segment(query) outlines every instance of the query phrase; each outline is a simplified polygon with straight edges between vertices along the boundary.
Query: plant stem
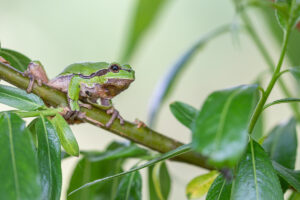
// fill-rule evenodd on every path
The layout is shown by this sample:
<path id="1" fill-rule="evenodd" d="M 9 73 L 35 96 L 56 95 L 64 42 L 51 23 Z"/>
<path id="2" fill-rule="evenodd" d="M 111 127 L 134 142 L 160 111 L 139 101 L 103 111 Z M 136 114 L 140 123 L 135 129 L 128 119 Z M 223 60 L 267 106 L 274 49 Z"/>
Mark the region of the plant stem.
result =
<path id="1" fill-rule="evenodd" d="M 104 129 L 142 145 L 149 148 L 162 153 L 168 152 L 184 144 L 173 139 L 163 135 L 147 127 L 142 127 L 138 128 L 136 124 L 125 121 L 124 125 L 120 125 L 119 121 L 117 120 L 112 124 L 111 128 L 107 129 L 104 125 L 108 122 L 111 116 L 105 113 L 107 112 L 95 107 L 89 109 L 81 107 L 81 111 L 85 113 L 87 117 L 86 122 L 99 126 Z M 41 86 L 34 84 L 32 92 L 40 97 L 51 106 L 56 107 L 60 106 L 64 107 L 68 105 L 67 102 L 66 94 L 59 91 L 51 88 L 45 85 Z M 0 78 L 22 89 L 26 89 L 29 83 L 29 78 L 22 76 L 22 74 L 14 70 L 8 65 L 0 62 Z M 214 168 L 210 166 L 206 163 L 205 157 L 195 152 L 189 152 L 181 155 L 173 159 L 175 160 L 199 166 L 200 167 L 208 169 Z"/>
<path id="2" fill-rule="evenodd" d="M 265 105 L 263 109 L 265 110 L 267 108 L 274 105 L 285 103 L 294 103 L 298 102 L 298 103 L 300 102 L 300 98 L 284 98 L 286 99 L 282 99 L 276 100 L 272 102 Z"/>
<path id="3" fill-rule="evenodd" d="M 289 38 L 291 31 L 291 25 L 289 24 L 284 34 L 284 39 L 282 48 L 279 60 L 271 79 L 264 94 L 261 98 L 258 104 L 255 109 L 253 116 L 252 116 L 248 130 L 249 134 L 251 134 L 254 128 L 255 124 L 258 119 L 259 116 L 263 110 L 263 108 L 273 88 L 275 84 L 281 69 L 282 65 L 285 55 L 287 48 Z"/>
<path id="4" fill-rule="evenodd" d="M 249 34 L 256 45 L 258 49 L 261 53 L 268 66 L 270 71 L 273 72 L 274 72 L 275 68 L 274 69 L 275 64 L 274 64 L 272 59 L 270 55 L 266 49 L 262 41 L 255 30 L 253 25 L 250 19 L 245 11 L 244 10 L 241 14 L 241 17 L 244 22 L 246 26 L 246 28 Z M 286 97 L 290 98 L 291 96 L 292 98 L 292 94 L 286 86 L 286 85 L 282 79 L 278 79 L 278 83 L 280 88 Z M 297 120 L 300 122 L 300 113 L 296 104 L 289 104 Z"/>
<path id="5" fill-rule="evenodd" d="M 39 111 L 18 111 L 20 110 L 14 111 L 16 110 L 12 111 L 12 112 L 18 115 L 22 118 L 35 117 L 37 117 L 41 115 L 46 116 L 53 116 L 57 114 L 58 113 L 63 111 L 63 108 L 59 107 L 59 108 L 43 110 Z"/>

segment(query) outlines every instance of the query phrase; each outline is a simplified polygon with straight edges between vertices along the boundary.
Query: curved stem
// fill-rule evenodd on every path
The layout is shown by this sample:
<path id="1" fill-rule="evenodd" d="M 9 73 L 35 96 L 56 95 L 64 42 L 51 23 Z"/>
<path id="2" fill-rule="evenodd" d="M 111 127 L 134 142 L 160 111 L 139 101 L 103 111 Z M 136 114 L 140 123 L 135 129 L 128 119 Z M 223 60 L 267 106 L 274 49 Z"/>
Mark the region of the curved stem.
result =
<path id="1" fill-rule="evenodd" d="M 291 103 L 300 102 L 300 98 L 284 98 L 286 99 L 282 99 L 276 100 L 270 103 L 266 104 L 263 108 L 263 110 L 264 110 L 269 107 L 277 104 L 287 103 Z"/>
<path id="2" fill-rule="evenodd" d="M 258 119 L 259 116 L 263 110 L 263 108 L 275 84 L 281 69 L 284 58 L 287 48 L 289 38 L 291 31 L 291 25 L 290 22 L 284 34 L 284 39 L 282 48 L 278 63 L 277 65 L 270 81 L 265 92 L 265 93 L 260 100 L 256 108 L 255 109 L 253 116 L 251 118 L 250 124 L 248 130 L 248 131 L 250 135 L 253 131 L 255 124 Z"/>
<path id="3" fill-rule="evenodd" d="M 125 121 L 125 125 L 121 125 L 118 121 L 114 122 L 109 129 L 104 126 L 109 120 L 111 116 L 107 114 L 105 110 L 94 107 L 91 109 L 83 108 L 82 106 L 81 111 L 86 113 L 87 118 L 84 120 L 87 122 L 99 126 L 104 129 L 142 145 L 149 148 L 162 153 L 168 152 L 184 144 L 173 139 L 163 135 L 147 127 L 142 127 L 138 128 L 136 124 Z M 67 99 L 65 94 L 57 90 L 51 88 L 45 85 L 41 86 L 34 84 L 32 92 L 40 97 L 51 106 L 56 107 L 60 106 L 64 107 L 67 106 Z M 30 80 L 26 77 L 22 76 L 22 74 L 14 70 L 8 65 L 0 62 L 0 78 L 15 86 L 20 88 L 26 90 Z M 206 164 L 206 159 L 201 155 L 195 152 L 190 152 L 180 155 L 173 160 L 175 160 L 199 166 L 208 169 L 212 169 L 212 167 Z"/>
<path id="4" fill-rule="evenodd" d="M 258 34 L 254 28 L 252 21 L 251 21 L 246 12 L 247 11 L 243 11 L 242 13 L 241 11 L 241 18 L 245 24 L 248 32 L 253 41 L 260 52 L 261 53 L 271 72 L 274 72 L 275 68 L 275 65 L 263 42 L 258 35 Z M 278 84 L 280 88 L 286 97 L 292 97 L 292 93 L 291 93 L 282 79 L 278 79 Z M 290 106 L 294 114 L 294 115 L 300 123 L 300 113 L 298 109 L 298 106 L 294 104 L 290 104 Z"/>

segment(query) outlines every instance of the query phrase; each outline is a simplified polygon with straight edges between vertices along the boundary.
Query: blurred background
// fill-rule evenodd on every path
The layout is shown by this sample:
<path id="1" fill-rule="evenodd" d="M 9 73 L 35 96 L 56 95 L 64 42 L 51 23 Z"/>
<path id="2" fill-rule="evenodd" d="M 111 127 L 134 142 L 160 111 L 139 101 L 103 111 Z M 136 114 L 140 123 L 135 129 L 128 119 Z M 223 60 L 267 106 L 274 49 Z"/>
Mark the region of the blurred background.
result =
<path id="1" fill-rule="evenodd" d="M 2 47 L 13 49 L 23 53 L 32 59 L 39 60 L 43 63 L 50 78 L 54 77 L 62 71 L 64 67 L 72 63 L 86 61 L 120 61 L 125 51 L 137 0 L 91 0 L 87 1 L 71 0 L 42 0 L 15 0 L 7 1 L 1 0 L 0 13 L 0 39 Z M 150 29 L 141 40 L 129 62 L 136 72 L 136 80 L 128 89 L 113 100 L 115 106 L 126 120 L 133 121 L 137 118 L 146 122 L 149 114 L 149 103 L 154 90 L 159 81 L 180 56 L 202 36 L 220 25 L 231 23 L 235 20 L 235 11 L 232 1 L 217 0 L 211 1 L 187 0 L 173 0 L 166 2 Z M 176 100 L 188 103 L 199 109 L 208 94 L 215 90 L 254 82 L 257 76 L 267 69 L 265 62 L 247 35 L 242 30 L 238 40 L 234 39 L 231 34 L 225 34 L 211 41 L 202 51 L 197 54 L 181 76 L 175 89 L 162 108 L 157 119 L 155 130 L 185 143 L 190 142 L 191 134 L 189 130 L 176 121 L 169 109 L 169 104 Z M 124 141 L 124 139 L 89 124 L 75 125 L 72 129 L 82 150 L 102 150 L 112 140 Z M 168 161 L 168 165 L 173 182 L 170 199 L 186 199 L 185 192 L 185 186 L 192 178 L 206 171 L 190 165 Z M 260 16 L 253 10 L 251 16 L 276 63 L 279 53 L 279 47 L 270 34 Z M 266 124 L 266 132 L 270 130 L 275 124 L 289 119 L 291 112 L 287 105 L 278 105 L 267 111 Z M 65 199 L 66 190 L 71 173 L 79 158 L 70 158 L 63 161 L 63 192 L 62 199 Z M 281 97 L 280 90 L 276 87 L 270 98 L 274 100 Z M 143 199 L 147 199 L 147 188 L 143 187 Z M 285 79 L 290 82 L 291 76 L 286 74 Z M 268 75 L 264 75 L 265 80 L 269 80 Z M 0 105 L 1 110 L 8 108 Z M 146 170 L 141 170 L 144 177 Z"/>

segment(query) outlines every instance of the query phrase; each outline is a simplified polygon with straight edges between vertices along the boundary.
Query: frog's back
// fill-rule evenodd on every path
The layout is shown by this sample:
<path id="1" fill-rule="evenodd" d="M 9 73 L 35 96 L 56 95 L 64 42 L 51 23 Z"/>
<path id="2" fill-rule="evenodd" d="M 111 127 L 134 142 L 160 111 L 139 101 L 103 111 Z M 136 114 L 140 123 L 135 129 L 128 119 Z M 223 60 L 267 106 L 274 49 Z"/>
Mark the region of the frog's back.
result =
<path id="1" fill-rule="evenodd" d="M 108 68 L 109 64 L 105 62 L 84 62 L 82 63 L 75 63 L 70 65 L 66 67 L 60 75 L 78 74 L 86 75 L 87 76 L 102 69 Z"/>

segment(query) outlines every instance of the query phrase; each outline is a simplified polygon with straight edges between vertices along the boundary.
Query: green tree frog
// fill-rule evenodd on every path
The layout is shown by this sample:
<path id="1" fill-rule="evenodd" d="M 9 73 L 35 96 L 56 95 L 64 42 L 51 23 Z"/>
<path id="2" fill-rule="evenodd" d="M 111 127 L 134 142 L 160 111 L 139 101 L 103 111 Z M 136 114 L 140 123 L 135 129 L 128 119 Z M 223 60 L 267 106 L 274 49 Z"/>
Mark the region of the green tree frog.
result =
<path id="1" fill-rule="evenodd" d="M 95 62 L 88 62 L 71 64 L 64 69 L 58 76 L 51 80 L 49 80 L 41 63 L 37 61 L 34 61 L 29 64 L 27 69 L 24 73 L 24 75 L 30 78 L 30 83 L 27 89 L 27 92 L 31 92 L 33 85 L 35 79 L 39 85 L 44 84 L 61 91 L 67 93 L 69 108 L 72 113 L 79 113 L 80 106 L 85 106 L 88 104 L 79 104 L 79 98 L 83 99 L 87 102 L 96 104 L 99 98 L 103 109 L 106 109 L 108 114 L 113 115 L 105 127 L 110 127 L 113 122 L 116 118 L 120 118 L 120 123 L 123 125 L 124 121 L 116 109 L 112 106 L 111 99 L 129 87 L 129 86 L 135 79 L 135 71 L 127 64 L 121 65 L 117 63 Z"/>

